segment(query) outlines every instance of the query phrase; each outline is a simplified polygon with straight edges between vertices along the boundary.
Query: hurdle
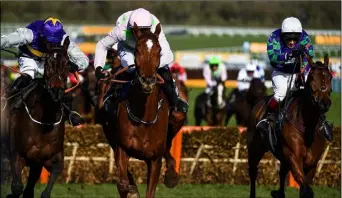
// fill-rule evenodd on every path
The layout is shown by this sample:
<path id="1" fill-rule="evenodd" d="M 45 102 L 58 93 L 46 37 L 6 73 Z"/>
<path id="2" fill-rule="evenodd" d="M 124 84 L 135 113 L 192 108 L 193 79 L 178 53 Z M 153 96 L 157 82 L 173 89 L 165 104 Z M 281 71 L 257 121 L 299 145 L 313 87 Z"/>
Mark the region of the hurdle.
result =
<path id="1" fill-rule="evenodd" d="M 171 153 L 174 158 L 176 162 L 176 172 L 179 173 L 180 171 L 180 165 L 182 149 L 182 137 L 183 133 L 200 132 L 204 131 L 203 132 L 211 130 L 217 128 L 222 128 L 220 127 L 200 126 L 185 126 L 181 128 L 181 129 L 174 138 L 172 143 L 171 152 Z M 291 172 L 290 172 L 288 176 L 288 185 L 289 187 L 293 187 L 299 189 L 299 186 L 297 182 L 295 181 L 293 176 Z M 241 134 L 245 132 L 247 128 L 238 126 L 239 133 Z"/>

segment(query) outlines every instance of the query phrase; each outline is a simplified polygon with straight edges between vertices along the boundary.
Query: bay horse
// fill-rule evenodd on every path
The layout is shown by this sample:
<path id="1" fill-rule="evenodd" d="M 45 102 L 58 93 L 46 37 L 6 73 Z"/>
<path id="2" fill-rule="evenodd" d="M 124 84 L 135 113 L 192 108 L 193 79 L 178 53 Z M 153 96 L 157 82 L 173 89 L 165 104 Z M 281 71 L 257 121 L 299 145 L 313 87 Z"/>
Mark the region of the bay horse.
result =
<path id="1" fill-rule="evenodd" d="M 225 99 L 225 87 L 224 82 L 220 82 L 216 86 L 212 88 L 212 93 L 209 94 L 209 99 L 206 93 L 203 93 L 197 96 L 195 100 L 195 109 L 194 113 L 195 121 L 196 126 L 200 126 L 203 119 L 204 120 L 205 120 L 209 126 L 222 126 L 225 115 L 226 104 Z M 219 102 L 219 95 L 220 95 L 222 96 L 221 101 L 223 102 Z M 222 87 L 223 85 L 223 89 L 219 89 L 220 84 Z M 222 92 L 219 94 L 220 90 Z"/>
<path id="2" fill-rule="evenodd" d="M 228 123 L 231 117 L 231 116 L 235 114 L 236 119 L 236 123 L 237 125 L 247 127 L 250 120 L 250 115 L 251 117 L 252 110 L 255 104 L 264 97 L 266 96 L 266 87 L 264 83 L 258 78 L 253 78 L 250 82 L 250 86 L 248 90 L 244 92 L 241 96 L 236 98 L 231 102 L 229 100 L 229 96 L 226 102 L 227 104 L 225 121 L 224 122 L 224 126 L 227 126 Z M 236 89 L 232 92 L 237 91 Z"/>
<path id="3" fill-rule="evenodd" d="M 150 31 L 141 31 L 135 23 L 133 29 L 133 34 L 136 40 L 135 61 L 135 71 L 133 80 L 129 81 L 125 81 L 109 79 L 111 82 L 124 83 L 125 95 L 117 102 L 117 110 L 112 118 L 104 120 L 102 124 L 104 133 L 107 140 L 115 152 L 115 160 L 118 170 L 119 180 L 117 187 L 121 198 L 132 197 L 139 197 L 139 193 L 132 174 L 128 170 L 129 158 L 133 157 L 137 159 L 145 161 L 147 168 L 147 186 L 146 197 L 150 198 L 155 197 L 156 188 L 160 174 L 162 163 L 162 158 L 165 157 L 167 170 L 165 174 L 164 183 L 169 188 L 175 187 L 179 181 L 179 176 L 175 169 L 175 161 L 170 152 L 172 140 L 184 123 L 185 119 L 185 114 L 181 112 L 173 112 L 169 119 L 169 113 L 170 107 L 166 96 L 160 87 L 164 82 L 163 78 L 156 72 L 159 66 L 161 48 L 158 39 L 162 26 L 158 24 L 154 33 Z M 101 108 L 101 104 L 103 94 L 99 94 L 99 107 Z M 114 76 L 128 68 L 128 66 L 119 70 Z"/>
<path id="4" fill-rule="evenodd" d="M 65 93 L 72 89 L 66 90 L 66 84 L 68 73 L 68 69 L 67 65 L 69 60 L 67 50 L 70 43 L 69 37 L 66 37 L 62 46 L 48 43 L 45 55 L 44 72 L 43 79 L 37 78 L 32 81 L 28 89 L 24 88 L 20 95 L 20 105 L 12 109 L 8 120 L 9 136 L 9 147 L 10 163 L 13 180 L 11 186 L 12 193 L 7 197 L 19 197 L 22 193 L 24 197 L 34 197 L 34 187 L 40 176 L 43 166 L 51 173 L 47 186 L 40 196 L 46 198 L 50 197 L 52 189 L 57 178 L 63 170 L 64 162 L 64 144 L 65 118 L 62 101 Z M 24 191 L 21 172 L 25 165 L 30 168 L 27 184 Z"/>
<path id="5" fill-rule="evenodd" d="M 324 63 L 318 61 L 314 63 L 311 58 L 307 56 L 310 65 L 312 66 L 309 72 L 307 80 L 304 86 L 304 91 L 298 91 L 283 101 L 288 101 L 283 104 L 285 109 L 283 116 L 277 116 L 276 126 L 279 130 L 278 144 L 273 154 L 280 162 L 280 170 L 279 174 L 280 180 L 280 186 L 279 190 L 272 191 L 270 195 L 274 198 L 281 198 L 285 197 L 285 180 L 289 171 L 291 171 L 295 180 L 300 186 L 300 198 L 313 198 L 314 194 L 311 187 L 316 170 L 317 165 L 324 150 L 325 144 L 325 138 L 320 126 L 320 116 L 322 112 L 327 112 L 330 107 L 331 103 L 330 95 L 331 91 L 331 84 L 332 76 L 328 67 L 329 59 L 327 55 L 324 58 Z M 257 175 L 257 168 L 258 164 L 266 151 L 270 150 L 270 146 L 266 144 L 265 139 L 262 133 L 256 130 L 256 123 L 261 120 L 265 112 L 267 103 L 271 96 L 269 96 L 257 103 L 253 109 L 251 121 L 247 133 L 248 163 L 249 167 L 250 187 L 250 197 L 255 198 L 255 183 Z"/>

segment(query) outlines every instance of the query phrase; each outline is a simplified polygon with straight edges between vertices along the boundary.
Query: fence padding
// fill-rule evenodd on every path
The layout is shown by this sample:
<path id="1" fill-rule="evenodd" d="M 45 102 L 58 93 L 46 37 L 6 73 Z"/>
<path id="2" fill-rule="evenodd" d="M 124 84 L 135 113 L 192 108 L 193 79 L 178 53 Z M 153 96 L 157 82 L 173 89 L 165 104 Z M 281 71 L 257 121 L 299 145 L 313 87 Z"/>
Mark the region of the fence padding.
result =
<path id="1" fill-rule="evenodd" d="M 181 168 L 180 167 L 181 183 L 191 183 L 195 184 L 216 183 L 243 184 L 249 184 L 247 159 L 246 138 L 245 134 L 240 135 L 237 128 L 224 128 L 201 132 L 183 133 Z M 113 153 L 108 145 L 103 133 L 101 125 L 86 125 L 80 129 L 68 126 L 66 127 L 65 142 L 65 165 L 62 175 L 58 178 L 58 182 L 63 183 L 67 181 L 71 183 L 115 183 L 118 181 L 117 170 L 113 161 Z M 333 132 L 334 136 L 333 140 L 329 145 L 329 150 L 326 156 L 325 162 L 320 170 L 319 177 L 315 177 L 314 184 L 335 187 L 340 187 L 341 172 L 340 165 L 341 127 L 336 127 Z M 279 164 L 270 153 L 266 153 L 262 161 L 259 165 L 259 169 L 257 183 L 265 185 L 273 184 L 274 185 L 278 183 L 278 176 Z M 130 162 L 129 169 L 133 174 L 137 183 L 146 183 L 146 167 L 143 162 L 134 160 Z M 160 182 L 163 181 L 165 166 L 165 162 L 163 164 Z M 77 148 L 69 143 L 78 143 Z M 23 174 L 27 175 L 28 172 L 26 168 Z M 198 159 L 195 163 L 196 155 L 198 155 Z"/>

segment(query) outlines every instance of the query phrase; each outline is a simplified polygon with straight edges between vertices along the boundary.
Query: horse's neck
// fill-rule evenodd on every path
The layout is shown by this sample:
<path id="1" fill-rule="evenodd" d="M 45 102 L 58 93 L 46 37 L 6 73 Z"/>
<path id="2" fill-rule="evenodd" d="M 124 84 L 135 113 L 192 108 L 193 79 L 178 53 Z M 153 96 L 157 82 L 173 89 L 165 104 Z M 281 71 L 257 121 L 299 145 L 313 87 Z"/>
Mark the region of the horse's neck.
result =
<path id="1" fill-rule="evenodd" d="M 155 86 L 151 94 L 146 94 L 142 92 L 142 88 L 140 86 L 136 85 L 130 89 L 130 90 L 127 97 L 127 100 L 129 104 L 130 108 L 131 111 L 138 117 L 146 119 L 154 119 L 155 116 L 158 108 L 158 103 L 161 98 L 160 95 L 160 86 L 158 85 Z"/>
<path id="2" fill-rule="evenodd" d="M 309 98 L 302 95 L 297 98 L 294 99 L 294 102 L 292 102 L 292 110 L 289 111 L 289 110 L 286 112 L 291 112 L 293 115 L 291 117 L 295 118 L 299 121 L 306 127 L 315 127 L 317 126 L 313 123 L 317 123 L 319 119 L 320 113 L 318 107 L 314 105 L 313 104 L 311 100 Z"/>
<path id="3" fill-rule="evenodd" d="M 61 102 L 55 103 L 52 98 L 51 96 L 46 89 L 43 88 L 42 85 L 38 85 L 28 96 L 26 100 L 27 101 L 27 105 L 31 107 L 32 108 L 41 108 L 43 112 L 47 112 L 51 113 L 55 112 L 60 111 L 61 107 Z"/>

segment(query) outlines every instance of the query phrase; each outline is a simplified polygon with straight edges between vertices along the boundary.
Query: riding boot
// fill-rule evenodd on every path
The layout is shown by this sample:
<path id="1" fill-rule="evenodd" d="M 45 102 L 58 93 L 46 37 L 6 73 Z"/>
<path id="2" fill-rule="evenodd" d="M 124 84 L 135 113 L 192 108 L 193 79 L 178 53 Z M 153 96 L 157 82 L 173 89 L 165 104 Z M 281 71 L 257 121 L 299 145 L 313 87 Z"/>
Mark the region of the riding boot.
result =
<path id="1" fill-rule="evenodd" d="M 321 128 L 319 129 L 323 130 L 325 138 L 330 142 L 332 140 L 333 136 L 332 132 L 333 124 L 325 120 L 325 114 L 321 114 L 320 116 L 321 124 Z"/>
<path id="2" fill-rule="evenodd" d="M 120 97 L 120 93 L 122 89 L 122 85 L 114 83 L 113 83 L 111 87 L 105 95 L 103 99 L 103 105 L 102 107 L 105 112 L 109 115 L 115 115 L 116 111 L 117 101 L 118 101 Z"/>
<path id="3" fill-rule="evenodd" d="M 158 69 L 157 73 L 164 79 L 165 83 L 163 85 L 162 83 L 162 88 L 167 97 L 171 108 L 171 113 L 173 109 L 174 110 L 181 112 L 187 113 L 189 105 L 188 104 L 186 101 L 178 96 L 178 90 L 175 81 L 172 77 L 171 71 L 170 71 L 169 67 L 163 67 Z"/>
<path id="4" fill-rule="evenodd" d="M 266 116 L 266 118 L 261 120 L 257 123 L 256 128 L 259 130 L 267 133 L 268 132 L 268 128 L 270 123 L 275 121 L 275 117 L 276 111 L 278 104 L 277 100 L 273 97 L 269 100 L 265 114 Z"/>
<path id="5" fill-rule="evenodd" d="M 22 89 L 29 85 L 32 80 L 32 77 L 28 75 L 24 74 L 15 79 L 15 80 L 6 90 L 4 94 L 3 98 L 6 98 L 5 99 L 20 91 Z"/>
<path id="6" fill-rule="evenodd" d="M 69 93 L 64 96 L 64 100 L 63 105 L 66 110 L 67 110 L 67 114 L 69 122 L 72 126 L 78 126 L 84 124 L 85 122 L 84 120 L 78 112 L 72 110 L 72 98 L 71 93 Z"/>

